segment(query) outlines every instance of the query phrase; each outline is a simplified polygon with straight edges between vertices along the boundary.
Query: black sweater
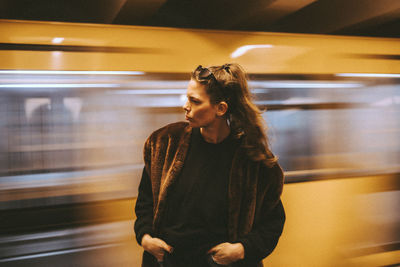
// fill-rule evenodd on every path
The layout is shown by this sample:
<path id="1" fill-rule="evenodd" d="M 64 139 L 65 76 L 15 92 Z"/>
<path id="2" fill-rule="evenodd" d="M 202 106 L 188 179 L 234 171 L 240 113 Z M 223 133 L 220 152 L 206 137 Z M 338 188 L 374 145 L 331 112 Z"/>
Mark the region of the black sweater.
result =
<path id="1" fill-rule="evenodd" d="M 239 142 L 230 136 L 220 143 L 216 144 L 208 143 L 203 139 L 198 129 L 194 129 L 192 136 L 190 145 L 183 169 L 172 189 L 171 194 L 168 198 L 165 219 L 162 223 L 161 232 L 161 238 L 174 247 L 177 254 L 181 252 L 185 255 L 196 254 L 204 254 L 215 245 L 228 241 L 227 221 L 228 213 L 228 179 L 234 152 Z"/>

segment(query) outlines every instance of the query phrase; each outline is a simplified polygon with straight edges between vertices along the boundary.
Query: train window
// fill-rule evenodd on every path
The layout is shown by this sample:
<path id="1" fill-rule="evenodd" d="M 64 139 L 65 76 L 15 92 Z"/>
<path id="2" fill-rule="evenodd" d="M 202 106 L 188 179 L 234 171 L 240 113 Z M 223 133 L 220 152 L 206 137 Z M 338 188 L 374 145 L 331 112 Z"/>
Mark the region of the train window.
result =
<path id="1" fill-rule="evenodd" d="M 23 73 L 12 76 L 4 74 L 0 78 L 6 80 L 8 84 L 0 88 L 1 136 L 0 141 L 1 151 L 0 156 L 1 176 L 13 177 L 26 174 L 51 173 L 55 178 L 60 171 L 69 177 L 80 177 L 82 171 L 87 172 L 79 183 L 87 182 L 91 173 L 97 173 L 99 169 L 104 173 L 113 173 L 113 179 L 122 179 L 121 184 L 130 184 L 130 190 L 122 190 L 126 195 L 135 196 L 142 165 L 142 150 L 145 139 L 153 130 L 168 123 L 184 120 L 182 106 L 185 101 L 187 76 L 179 74 L 143 73 L 139 77 L 130 73 L 102 73 L 94 75 L 89 72 L 75 73 L 46 72 L 41 74 Z M 377 172 L 399 168 L 400 127 L 399 114 L 400 84 L 397 79 L 329 76 L 250 75 L 250 87 L 269 127 L 270 142 L 274 153 L 280 158 L 280 162 L 286 172 L 287 182 L 311 179 L 321 179 L 351 175 L 362 172 Z M 96 174 L 92 178 L 102 181 Z M 112 198 L 118 195 L 103 194 Z M 66 181 L 54 179 L 62 184 Z"/>
<path id="2" fill-rule="evenodd" d="M 28 121 L 31 119 L 32 115 L 35 112 L 33 111 L 37 109 L 41 106 L 45 106 L 48 109 L 50 109 L 51 102 L 50 98 L 29 98 L 25 100 L 25 111 Z"/>
<path id="3" fill-rule="evenodd" d="M 272 141 L 273 151 L 279 155 L 281 164 L 287 171 L 288 181 L 298 181 L 310 179 L 336 178 L 356 175 L 380 173 L 389 171 L 396 172 L 399 168 L 399 148 L 400 123 L 399 119 L 400 111 L 398 98 L 400 94 L 400 87 L 397 80 L 382 80 L 358 79 L 351 81 L 347 80 L 330 82 L 325 82 L 326 86 L 319 86 L 314 82 L 307 88 L 302 81 L 298 87 L 269 89 L 268 93 L 271 100 L 260 101 L 268 107 L 272 107 L 264 115 L 270 127 L 270 134 Z M 260 98 L 268 99 L 267 95 Z"/>

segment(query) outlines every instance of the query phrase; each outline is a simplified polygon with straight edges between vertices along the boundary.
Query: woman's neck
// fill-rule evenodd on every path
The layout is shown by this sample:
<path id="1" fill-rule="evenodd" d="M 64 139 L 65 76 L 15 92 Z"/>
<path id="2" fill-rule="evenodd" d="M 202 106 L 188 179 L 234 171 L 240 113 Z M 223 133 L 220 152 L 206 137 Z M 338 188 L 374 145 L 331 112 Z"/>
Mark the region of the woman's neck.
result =
<path id="1" fill-rule="evenodd" d="M 228 124 L 225 120 L 224 120 L 219 123 L 209 126 L 200 128 L 200 132 L 205 141 L 209 143 L 213 143 L 216 144 L 222 142 L 230 133 L 230 128 Z"/>

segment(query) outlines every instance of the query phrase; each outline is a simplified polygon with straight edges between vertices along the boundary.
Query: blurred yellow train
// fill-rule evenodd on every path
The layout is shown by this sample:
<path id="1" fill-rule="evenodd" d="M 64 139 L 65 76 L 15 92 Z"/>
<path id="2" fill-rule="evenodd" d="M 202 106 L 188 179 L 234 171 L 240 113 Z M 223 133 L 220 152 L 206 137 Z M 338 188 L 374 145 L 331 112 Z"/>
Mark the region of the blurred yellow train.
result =
<path id="1" fill-rule="evenodd" d="M 133 225 L 134 215 L 133 208 L 142 166 L 142 148 L 145 138 L 154 130 L 168 123 L 184 119 L 181 107 L 184 103 L 189 72 L 199 64 L 206 65 L 238 62 L 249 72 L 250 84 L 257 104 L 264 110 L 274 153 L 278 155 L 287 176 L 283 199 L 287 214 L 287 223 L 276 251 L 263 262 L 265 266 L 393 266 L 400 263 L 400 214 L 397 207 L 400 199 L 400 40 L 335 36 L 201 30 L 0 20 L 0 266 L 140 266 L 141 249 L 134 241 Z"/>

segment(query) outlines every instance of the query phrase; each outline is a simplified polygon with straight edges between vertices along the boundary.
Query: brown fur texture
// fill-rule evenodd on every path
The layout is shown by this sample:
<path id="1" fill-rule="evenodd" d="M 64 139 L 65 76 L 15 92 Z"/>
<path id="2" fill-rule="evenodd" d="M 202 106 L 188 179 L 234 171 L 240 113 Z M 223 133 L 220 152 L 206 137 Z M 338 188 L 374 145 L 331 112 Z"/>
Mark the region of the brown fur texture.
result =
<path id="1" fill-rule="evenodd" d="M 260 209 L 266 210 L 265 206 L 261 207 L 261 205 L 267 198 L 269 207 L 273 208 L 279 200 L 282 192 L 283 184 L 283 173 L 278 164 L 271 168 L 260 162 L 255 162 L 248 157 L 244 148 L 239 146 L 234 156 L 230 173 L 228 195 L 229 199 L 228 226 L 230 243 L 250 232 L 254 224 L 260 215 Z M 157 234 L 165 209 L 166 200 L 170 191 L 170 187 L 174 182 L 182 169 L 189 146 L 192 129 L 187 122 L 178 122 L 166 126 L 154 132 L 146 141 L 144 151 L 145 167 L 151 179 L 153 196 L 154 209 L 153 213 L 154 217 L 153 226 L 154 233 Z M 150 264 L 145 264 L 145 258 L 142 266 L 153 266 Z"/>

